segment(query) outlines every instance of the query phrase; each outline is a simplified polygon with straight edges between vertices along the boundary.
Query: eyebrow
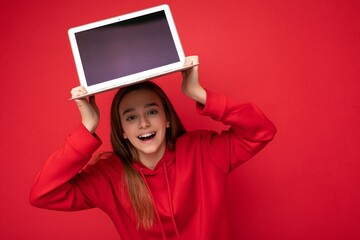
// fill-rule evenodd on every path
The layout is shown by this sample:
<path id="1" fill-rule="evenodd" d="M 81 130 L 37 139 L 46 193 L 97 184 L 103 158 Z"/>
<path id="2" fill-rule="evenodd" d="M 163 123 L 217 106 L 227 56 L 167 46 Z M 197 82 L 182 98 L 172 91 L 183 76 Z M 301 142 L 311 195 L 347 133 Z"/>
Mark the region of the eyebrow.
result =
<path id="1" fill-rule="evenodd" d="M 158 104 L 154 102 L 155 103 L 149 103 L 144 106 L 144 108 L 148 108 L 151 107 L 156 106 L 158 107 L 159 105 Z M 129 108 L 125 110 L 124 111 L 122 114 L 123 116 L 128 113 L 136 110 L 133 108 Z"/>

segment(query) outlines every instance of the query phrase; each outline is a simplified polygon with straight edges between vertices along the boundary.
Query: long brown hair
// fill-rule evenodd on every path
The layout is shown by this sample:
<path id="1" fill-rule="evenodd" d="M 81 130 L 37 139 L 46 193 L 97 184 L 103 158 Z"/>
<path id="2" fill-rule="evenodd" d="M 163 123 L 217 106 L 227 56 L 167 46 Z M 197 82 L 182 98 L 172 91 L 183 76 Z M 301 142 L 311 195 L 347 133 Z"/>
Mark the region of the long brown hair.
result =
<path id="1" fill-rule="evenodd" d="M 121 123 L 119 106 L 124 96 L 133 91 L 144 89 L 152 91 L 159 96 L 163 105 L 167 120 L 170 122 L 170 127 L 166 129 L 166 146 L 171 151 L 175 149 L 175 140 L 186 131 L 182 123 L 169 99 L 163 90 L 153 82 L 147 81 L 141 83 L 122 88 L 118 91 L 114 97 L 111 108 L 111 130 L 110 135 L 113 152 L 119 157 L 124 167 L 127 187 L 130 200 L 138 222 L 138 227 L 149 229 L 153 226 L 154 212 L 154 206 L 149 192 L 140 174 L 133 168 L 133 163 L 138 160 L 138 155 L 136 150 L 128 140 L 124 138 L 123 134 L 124 132 Z"/>

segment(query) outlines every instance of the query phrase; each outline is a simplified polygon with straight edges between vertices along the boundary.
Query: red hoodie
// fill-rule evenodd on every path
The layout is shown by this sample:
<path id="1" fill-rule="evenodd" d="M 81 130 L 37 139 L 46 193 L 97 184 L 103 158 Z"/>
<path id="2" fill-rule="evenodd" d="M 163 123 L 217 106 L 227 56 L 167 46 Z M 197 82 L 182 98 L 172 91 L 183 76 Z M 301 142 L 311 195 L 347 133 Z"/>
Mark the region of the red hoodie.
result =
<path id="1" fill-rule="evenodd" d="M 272 140 L 276 130 L 274 126 L 263 114 L 258 108 L 251 104 L 237 104 L 222 95 L 207 91 L 207 101 L 205 106 L 197 104 L 198 113 L 208 116 L 232 127 L 220 134 L 212 131 L 199 130 L 186 133 L 177 139 L 175 151 L 166 150 L 163 157 L 152 171 L 139 162 L 135 163 L 134 167 L 142 176 L 152 196 L 155 208 L 155 216 L 154 227 L 150 230 L 138 230 L 134 212 L 131 205 L 124 180 L 123 166 L 117 156 L 111 155 L 92 164 L 87 164 L 95 150 L 101 145 L 101 140 L 87 131 L 85 127 L 81 125 L 74 133 L 67 138 L 64 146 L 50 157 L 36 179 L 30 195 L 30 201 L 34 206 L 57 210 L 72 211 L 97 207 L 109 215 L 118 231 L 121 239 L 141 240 L 152 239 L 194 239 L 198 240 L 221 239 L 230 239 L 227 217 L 226 184 L 227 176 L 230 172 L 253 156 Z"/>

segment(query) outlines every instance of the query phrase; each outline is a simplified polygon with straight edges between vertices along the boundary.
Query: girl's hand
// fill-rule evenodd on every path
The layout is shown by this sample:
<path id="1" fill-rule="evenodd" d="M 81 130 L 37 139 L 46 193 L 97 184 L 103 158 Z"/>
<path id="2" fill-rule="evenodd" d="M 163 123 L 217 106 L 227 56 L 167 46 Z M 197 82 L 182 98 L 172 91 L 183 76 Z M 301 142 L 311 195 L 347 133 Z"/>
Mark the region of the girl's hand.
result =
<path id="1" fill-rule="evenodd" d="M 194 67 L 182 72 L 183 81 L 182 84 L 182 90 L 185 95 L 189 97 L 202 104 L 205 104 L 206 100 L 206 92 L 199 82 L 198 75 L 198 66 Z M 199 62 L 199 60 L 198 56 L 188 56 L 190 57 L 186 57 L 184 66 L 187 66 L 200 63 Z"/>
<path id="2" fill-rule="evenodd" d="M 89 132 L 94 133 L 98 125 L 100 118 L 100 113 L 95 101 L 95 96 L 90 96 L 88 100 L 85 98 L 78 99 L 74 100 L 76 103 L 81 115 L 82 120 L 82 124 L 87 128 Z M 77 97 L 83 95 L 87 93 L 86 89 L 82 86 L 72 88 L 71 93 L 72 97 Z"/>

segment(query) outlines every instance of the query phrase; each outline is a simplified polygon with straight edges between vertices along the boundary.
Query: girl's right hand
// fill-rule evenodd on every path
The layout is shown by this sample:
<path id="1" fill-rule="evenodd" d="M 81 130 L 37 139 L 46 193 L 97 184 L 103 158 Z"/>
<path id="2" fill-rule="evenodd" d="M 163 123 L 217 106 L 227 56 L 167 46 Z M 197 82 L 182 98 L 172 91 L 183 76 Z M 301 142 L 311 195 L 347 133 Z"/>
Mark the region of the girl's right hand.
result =
<path id="1" fill-rule="evenodd" d="M 95 101 L 95 96 L 90 96 L 89 99 L 85 98 L 76 99 L 74 100 L 76 103 L 81 115 L 82 120 L 82 124 L 87 128 L 89 132 L 94 133 L 99 123 L 100 117 L 100 113 Z M 80 87 L 76 87 L 71 90 L 71 94 L 73 98 L 76 97 L 83 95 L 87 93 L 86 89 L 82 86 L 78 86 Z"/>

